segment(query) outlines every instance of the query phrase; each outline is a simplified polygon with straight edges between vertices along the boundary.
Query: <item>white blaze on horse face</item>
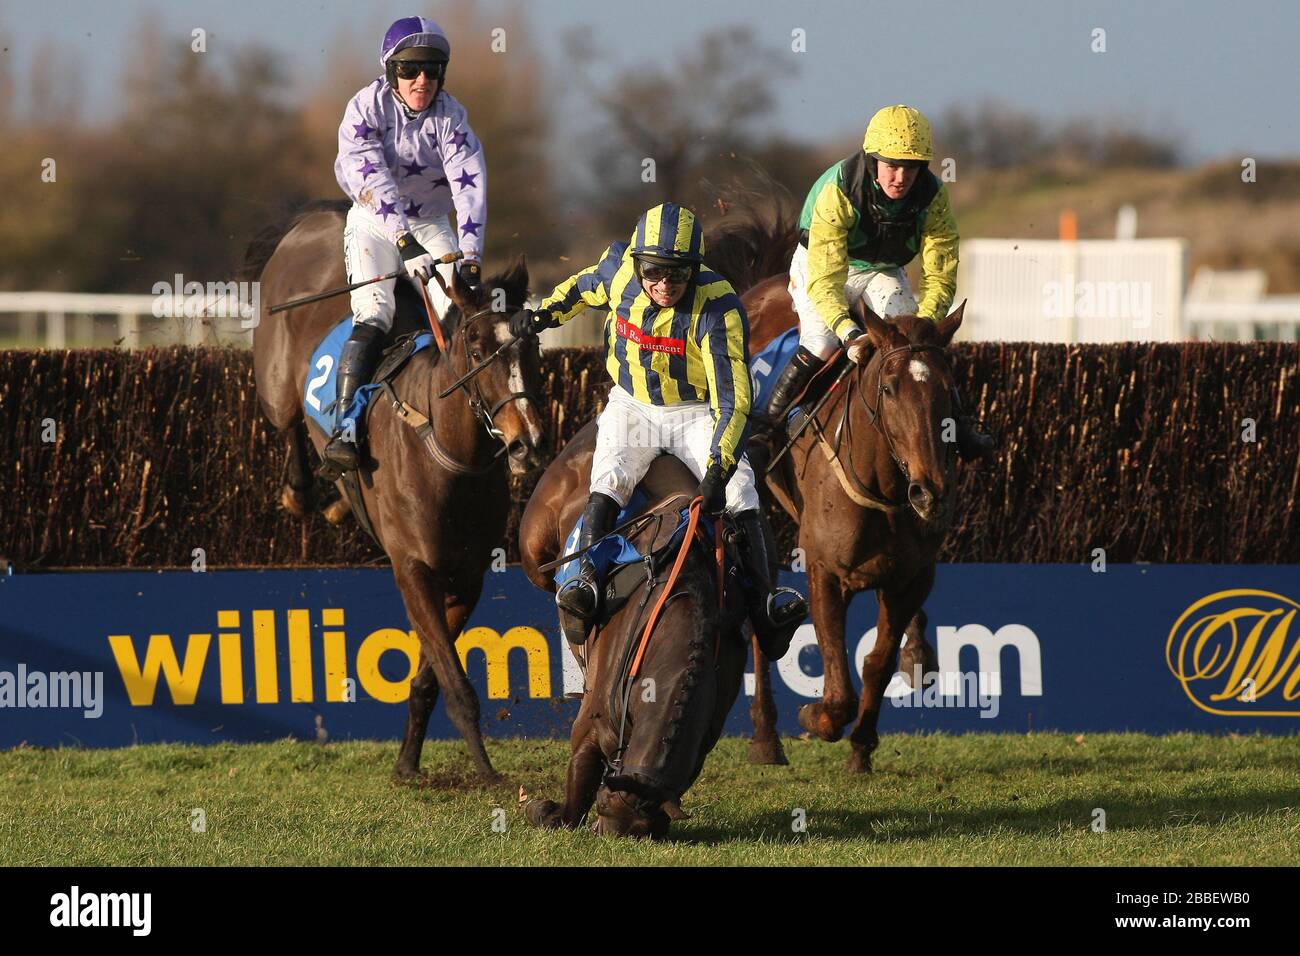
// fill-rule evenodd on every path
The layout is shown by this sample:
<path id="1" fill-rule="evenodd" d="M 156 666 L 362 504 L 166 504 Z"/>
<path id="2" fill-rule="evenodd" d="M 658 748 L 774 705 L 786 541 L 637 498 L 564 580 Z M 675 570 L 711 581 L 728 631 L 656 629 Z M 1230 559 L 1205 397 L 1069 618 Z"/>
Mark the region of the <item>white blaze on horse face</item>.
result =
<path id="1" fill-rule="evenodd" d="M 918 382 L 923 383 L 928 381 L 930 370 L 923 362 L 918 359 L 912 359 L 909 363 L 908 368 L 911 375 Z"/>
<path id="2" fill-rule="evenodd" d="M 510 355 L 509 366 L 509 376 L 508 385 L 511 393 L 522 393 L 524 390 L 520 360 L 521 348 L 517 346 L 506 354 Z M 509 329 L 508 323 L 502 322 L 496 325 L 495 335 L 499 344 L 504 345 L 514 339 Z M 536 445 L 541 439 L 541 429 L 529 422 L 529 439 Z M 520 398 L 514 399 L 521 418 L 528 422 L 525 412 L 524 400 Z"/>

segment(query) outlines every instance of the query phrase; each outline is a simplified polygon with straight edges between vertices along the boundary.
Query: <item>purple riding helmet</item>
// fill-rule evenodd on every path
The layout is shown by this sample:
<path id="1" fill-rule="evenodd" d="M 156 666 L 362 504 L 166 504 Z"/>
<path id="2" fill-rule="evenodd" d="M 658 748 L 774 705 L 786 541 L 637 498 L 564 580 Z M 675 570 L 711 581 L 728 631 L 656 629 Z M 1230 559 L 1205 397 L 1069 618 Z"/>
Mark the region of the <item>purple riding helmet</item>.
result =
<path id="1" fill-rule="evenodd" d="M 446 65 L 450 57 L 450 44 L 443 30 L 435 21 L 424 17 L 412 16 L 397 20 L 388 29 L 381 44 L 380 61 L 390 87 L 396 89 L 396 60 L 436 61 L 442 63 L 443 75 L 439 75 L 439 89 L 444 79 Z"/>

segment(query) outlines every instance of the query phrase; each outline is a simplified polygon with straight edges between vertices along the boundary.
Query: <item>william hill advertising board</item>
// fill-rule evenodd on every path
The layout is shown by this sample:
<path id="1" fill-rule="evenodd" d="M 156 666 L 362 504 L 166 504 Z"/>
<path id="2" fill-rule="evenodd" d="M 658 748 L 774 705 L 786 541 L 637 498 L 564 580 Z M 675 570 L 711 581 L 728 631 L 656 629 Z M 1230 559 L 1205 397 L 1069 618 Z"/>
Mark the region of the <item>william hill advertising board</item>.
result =
<path id="1" fill-rule="evenodd" d="M 408 684 L 418 661 L 418 646 L 388 569 L 44 574 L 0 578 L 0 744 L 120 746 L 138 742 L 398 738 L 404 725 Z M 1286 566 L 1124 566 L 1096 574 L 1087 565 L 943 565 L 927 607 L 930 640 L 938 652 L 941 679 L 919 694 L 895 677 L 880 723 L 885 731 L 1173 731 L 1293 733 L 1300 725 L 1300 570 Z M 487 575 L 483 598 L 457 646 L 481 698 L 484 729 L 491 736 L 566 736 L 583 679 L 557 630 L 552 597 L 535 590 L 515 567 Z M 772 676 L 782 733 L 797 734 L 796 707 L 821 695 L 821 665 L 812 624 L 805 624 Z M 855 672 L 875 640 L 876 601 L 864 593 L 849 608 L 847 632 Z M 750 677 L 728 723 L 728 733 L 748 734 Z M 458 737 L 440 706 L 429 724 L 431 738 Z M 787 575 L 788 583 L 805 588 L 803 575 Z"/>

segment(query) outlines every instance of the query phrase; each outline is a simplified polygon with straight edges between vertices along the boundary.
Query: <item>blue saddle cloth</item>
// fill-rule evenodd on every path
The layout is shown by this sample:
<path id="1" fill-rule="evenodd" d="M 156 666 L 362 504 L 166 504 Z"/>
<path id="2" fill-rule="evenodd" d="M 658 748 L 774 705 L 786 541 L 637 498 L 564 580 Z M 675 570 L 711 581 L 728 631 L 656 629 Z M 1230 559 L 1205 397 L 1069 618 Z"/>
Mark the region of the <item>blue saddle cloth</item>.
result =
<path id="1" fill-rule="evenodd" d="M 794 326 L 775 338 L 762 350 L 750 360 L 750 366 L 752 385 L 753 407 L 761 409 L 765 407 L 778 377 L 798 349 L 799 335 L 799 327 Z M 794 405 L 789 412 L 789 418 L 793 418 L 798 410 L 798 405 Z"/>
<path id="2" fill-rule="evenodd" d="M 311 356 L 308 378 L 304 390 L 304 412 L 328 435 L 332 434 L 336 423 L 341 418 L 351 418 L 355 424 L 357 444 L 364 442 L 366 414 L 373 393 L 383 386 L 381 382 L 373 382 L 358 389 L 350 406 L 341 417 L 336 407 L 338 358 L 350 334 L 353 316 L 349 314 L 325 336 Z M 433 345 L 433 336 L 427 332 L 416 336 L 413 354 Z"/>
<path id="3" fill-rule="evenodd" d="M 611 572 L 624 565 L 641 561 L 646 556 L 630 541 L 621 535 L 609 535 L 596 544 L 587 554 L 597 570 L 598 581 L 603 583 Z M 644 510 L 649 499 L 639 486 L 616 518 L 614 526 L 619 527 Z M 574 559 L 558 567 L 555 578 L 557 591 L 578 574 L 580 559 Z M 669 548 L 679 546 L 689 521 L 689 508 L 681 508 L 678 513 L 678 522 L 668 543 Z M 578 542 L 583 522 L 581 515 L 565 541 L 562 554 L 570 554 L 578 549 Z M 701 520 L 698 525 L 711 540 L 713 531 L 712 522 Z"/>

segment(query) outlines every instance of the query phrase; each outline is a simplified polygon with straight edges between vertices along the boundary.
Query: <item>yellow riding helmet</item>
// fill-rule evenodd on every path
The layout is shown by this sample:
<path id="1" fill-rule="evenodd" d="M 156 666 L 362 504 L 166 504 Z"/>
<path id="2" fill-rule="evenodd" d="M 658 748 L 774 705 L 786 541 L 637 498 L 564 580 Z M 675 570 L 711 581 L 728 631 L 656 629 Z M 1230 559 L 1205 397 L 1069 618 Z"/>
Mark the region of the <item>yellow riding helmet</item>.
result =
<path id="1" fill-rule="evenodd" d="M 904 105 L 896 105 L 881 109 L 871 119 L 864 137 L 863 150 L 868 154 L 887 161 L 895 160 L 928 163 L 934 159 L 930 123 L 920 111 Z"/>

